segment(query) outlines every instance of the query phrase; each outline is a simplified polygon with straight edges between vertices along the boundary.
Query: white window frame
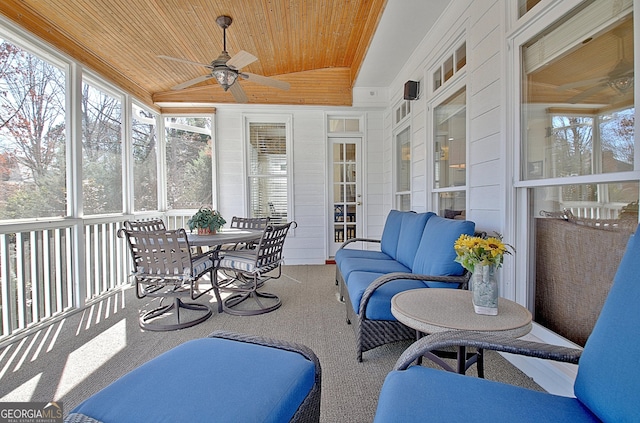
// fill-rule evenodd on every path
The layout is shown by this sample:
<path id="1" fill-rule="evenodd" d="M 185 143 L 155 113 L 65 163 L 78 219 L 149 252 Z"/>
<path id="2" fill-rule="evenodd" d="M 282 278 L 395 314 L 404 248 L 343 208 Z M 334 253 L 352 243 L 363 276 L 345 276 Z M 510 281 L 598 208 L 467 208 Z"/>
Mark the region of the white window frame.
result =
<path id="1" fill-rule="evenodd" d="M 428 157 L 433 158 L 436 140 L 435 137 L 435 109 L 460 90 L 465 89 L 465 111 L 466 115 L 465 122 L 465 149 L 466 165 L 465 184 L 461 186 L 435 188 L 435 167 L 428 168 L 431 194 L 431 209 L 435 211 L 440 210 L 440 194 L 447 192 L 465 192 L 465 214 L 469 209 L 469 147 L 470 119 L 468 110 L 469 102 L 469 89 L 463 77 L 456 80 L 443 89 L 430 101 L 428 109 L 430 114 L 430 135 L 429 152 Z"/>
<path id="2" fill-rule="evenodd" d="M 250 127 L 250 123 L 281 124 L 285 124 L 286 144 L 286 150 L 287 171 L 286 175 L 287 181 L 287 222 L 295 221 L 293 202 L 294 198 L 293 147 L 293 129 L 292 131 L 293 117 L 291 114 L 245 114 L 243 117 L 243 144 L 244 170 L 245 208 L 245 215 L 250 216 L 250 192 L 249 188 L 250 166 L 249 159 Z M 291 231 L 292 236 L 294 231 Z"/>

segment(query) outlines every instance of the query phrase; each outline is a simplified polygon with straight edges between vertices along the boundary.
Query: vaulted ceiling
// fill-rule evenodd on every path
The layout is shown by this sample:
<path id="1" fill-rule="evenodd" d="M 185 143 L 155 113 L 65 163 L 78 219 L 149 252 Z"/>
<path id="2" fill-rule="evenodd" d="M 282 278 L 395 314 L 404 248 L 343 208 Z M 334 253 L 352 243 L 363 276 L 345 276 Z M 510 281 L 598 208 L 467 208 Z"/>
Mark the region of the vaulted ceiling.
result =
<path id="1" fill-rule="evenodd" d="M 234 19 L 227 31 L 227 50 L 232 57 L 242 49 L 259 58 L 241 70 L 290 83 L 290 89 L 286 91 L 258 84 L 249 80 L 240 81 L 250 103 L 310 105 L 351 105 L 353 86 L 386 4 L 387 0 L 90 0 L 3 0 L 0 4 L 0 12 L 19 25 L 50 43 L 129 92 L 145 103 L 156 107 L 160 103 L 234 103 L 234 97 L 219 86 L 213 78 L 181 90 L 171 90 L 176 85 L 209 73 L 208 68 L 194 64 L 163 59 L 159 54 L 205 64 L 211 63 L 223 51 L 223 29 L 215 23 L 218 16 L 227 15 Z"/>

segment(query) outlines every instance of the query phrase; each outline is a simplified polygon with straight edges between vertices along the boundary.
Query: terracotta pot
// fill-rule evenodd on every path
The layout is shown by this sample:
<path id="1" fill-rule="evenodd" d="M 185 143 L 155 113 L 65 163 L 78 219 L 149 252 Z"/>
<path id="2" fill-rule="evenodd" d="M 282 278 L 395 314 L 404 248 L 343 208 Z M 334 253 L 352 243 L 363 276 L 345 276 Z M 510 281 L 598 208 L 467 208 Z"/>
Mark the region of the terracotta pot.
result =
<path id="1" fill-rule="evenodd" d="M 209 228 L 198 228 L 197 231 L 198 235 L 208 235 L 215 234 L 216 232 L 214 229 L 213 231 Z"/>

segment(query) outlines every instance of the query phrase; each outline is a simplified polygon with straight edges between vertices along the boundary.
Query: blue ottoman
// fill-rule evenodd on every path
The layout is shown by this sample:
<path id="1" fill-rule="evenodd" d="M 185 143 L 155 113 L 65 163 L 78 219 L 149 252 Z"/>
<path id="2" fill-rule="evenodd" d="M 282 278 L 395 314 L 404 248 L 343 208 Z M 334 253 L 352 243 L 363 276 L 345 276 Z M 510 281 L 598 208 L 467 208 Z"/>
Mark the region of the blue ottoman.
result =
<path id="1" fill-rule="evenodd" d="M 206 338 L 189 341 L 164 353 L 123 376 L 83 402 L 70 412 L 64 422 L 96 421 L 108 423 L 141 422 L 279 422 L 319 422 L 320 411 L 321 371 L 319 361 L 313 352 L 304 346 L 266 338 L 228 332 L 216 331 Z"/>

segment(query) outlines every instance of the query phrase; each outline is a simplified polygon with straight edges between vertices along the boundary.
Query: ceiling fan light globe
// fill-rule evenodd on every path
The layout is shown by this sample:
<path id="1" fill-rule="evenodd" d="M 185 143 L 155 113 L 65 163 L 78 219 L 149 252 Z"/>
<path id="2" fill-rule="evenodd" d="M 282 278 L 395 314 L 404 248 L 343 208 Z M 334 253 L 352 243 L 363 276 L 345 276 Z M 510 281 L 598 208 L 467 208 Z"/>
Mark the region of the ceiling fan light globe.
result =
<path id="1" fill-rule="evenodd" d="M 634 80 L 632 76 L 627 76 L 623 77 L 620 77 L 610 81 L 608 83 L 609 86 L 620 94 L 623 95 L 633 88 Z"/>
<path id="2" fill-rule="evenodd" d="M 226 91 L 234 84 L 238 76 L 237 72 L 227 68 L 220 69 L 214 69 L 212 72 L 215 78 L 221 87 Z"/>

